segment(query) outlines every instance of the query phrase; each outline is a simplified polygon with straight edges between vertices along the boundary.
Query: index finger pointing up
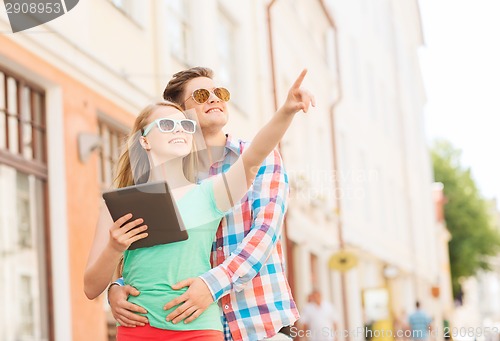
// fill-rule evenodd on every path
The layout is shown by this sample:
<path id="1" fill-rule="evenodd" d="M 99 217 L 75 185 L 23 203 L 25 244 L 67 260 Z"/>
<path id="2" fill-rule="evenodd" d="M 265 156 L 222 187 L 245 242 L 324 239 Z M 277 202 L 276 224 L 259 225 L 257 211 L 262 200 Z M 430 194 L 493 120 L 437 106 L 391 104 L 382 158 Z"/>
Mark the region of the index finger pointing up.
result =
<path id="1" fill-rule="evenodd" d="M 303 70 L 292 86 L 293 89 L 297 89 L 300 88 L 301 84 L 307 73 L 307 69 L 303 69 Z"/>

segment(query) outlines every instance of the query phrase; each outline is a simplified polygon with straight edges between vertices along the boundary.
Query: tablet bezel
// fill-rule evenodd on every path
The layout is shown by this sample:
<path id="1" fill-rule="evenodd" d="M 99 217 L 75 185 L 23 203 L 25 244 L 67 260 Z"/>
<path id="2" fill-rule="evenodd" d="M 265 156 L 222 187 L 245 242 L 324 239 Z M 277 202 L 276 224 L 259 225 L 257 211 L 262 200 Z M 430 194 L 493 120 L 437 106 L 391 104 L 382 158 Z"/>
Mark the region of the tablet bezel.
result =
<path id="1" fill-rule="evenodd" d="M 147 232 L 148 236 L 131 244 L 128 249 L 132 250 L 140 248 L 188 240 L 188 234 L 185 227 L 167 182 L 161 181 L 125 187 L 105 192 L 102 196 L 114 221 L 128 213 L 134 214 L 131 220 L 143 218 L 145 222 L 140 226 L 144 225 L 148 226 Z"/>

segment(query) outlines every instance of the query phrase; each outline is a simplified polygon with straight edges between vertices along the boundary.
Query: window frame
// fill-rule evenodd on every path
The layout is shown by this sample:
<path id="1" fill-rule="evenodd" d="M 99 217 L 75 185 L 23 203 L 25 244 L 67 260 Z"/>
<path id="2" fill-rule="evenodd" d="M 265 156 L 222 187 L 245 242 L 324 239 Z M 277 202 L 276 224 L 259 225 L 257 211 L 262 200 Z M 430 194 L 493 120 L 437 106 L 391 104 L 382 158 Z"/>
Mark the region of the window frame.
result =
<path id="1" fill-rule="evenodd" d="M 98 119 L 98 133 L 101 140 L 101 145 L 99 149 L 98 174 L 99 184 L 102 193 L 112 188 L 114 179 L 116 175 L 116 167 L 124 145 L 125 145 L 130 128 L 122 124 L 111 118 L 102 111 L 98 111 L 97 115 Z M 108 141 L 105 141 L 103 133 L 103 127 L 107 130 Z M 111 168 L 106 168 L 107 164 L 111 165 Z"/>
<path id="2" fill-rule="evenodd" d="M 115 0 L 108 0 L 111 5 L 129 20 L 135 25 L 141 29 L 143 29 L 143 24 L 140 19 L 136 16 L 134 16 L 134 12 L 135 14 L 133 3 L 128 0 L 125 0 L 121 1 L 122 5 L 118 4 Z"/>
<path id="3" fill-rule="evenodd" d="M 52 270 L 52 256 L 50 238 L 51 234 L 49 208 L 48 176 L 47 121 L 47 95 L 44 88 L 22 76 L 0 65 L 0 74 L 3 74 L 3 91 L 0 96 L 4 96 L 3 105 L 0 109 L 0 120 L 4 119 L 5 146 L 0 149 L 0 164 L 11 168 L 18 172 L 37 178 L 41 184 L 41 195 L 43 199 L 42 209 L 43 213 L 43 227 L 39 234 L 43 244 L 37 256 L 37 262 L 34 266 L 39 274 L 38 281 L 44 282 L 37 287 L 41 295 L 39 299 L 40 314 L 46 314 L 45 321 L 41 323 L 42 330 L 47 327 L 47 338 L 52 341 L 55 336 L 54 305 L 54 298 L 51 288 L 53 287 L 51 278 Z M 31 159 L 27 159 L 24 154 L 23 135 L 23 124 L 29 124 L 31 128 Z M 10 145 L 9 126 L 9 120 L 15 120 L 17 124 L 17 150 L 13 150 Z M 10 112 L 9 97 L 9 79 L 14 79 L 16 86 L 15 92 L 16 108 L 15 113 Z M 29 113 L 29 120 L 23 119 L 23 108 L 22 93 L 25 88 L 29 89 L 30 96 Z M 39 124 L 36 123 L 37 119 L 34 115 L 35 94 L 39 95 Z M 44 268 L 39 267 L 43 261 Z M 37 140 L 41 145 L 37 145 Z"/>
<path id="4" fill-rule="evenodd" d="M 100 193 L 110 190 L 113 186 L 113 181 L 116 174 L 116 167 L 123 148 L 127 141 L 126 139 L 131 128 L 119 123 L 104 112 L 97 110 L 98 128 L 98 133 L 101 140 L 101 145 L 99 149 L 98 168 L 98 178 Z M 107 335 L 109 341 L 115 340 L 116 336 L 116 322 L 113 317 L 108 304 L 105 299 L 105 304 L 103 309 L 105 313 L 107 322 Z M 103 135 L 102 135 L 104 127 L 108 132 L 108 137 L 112 135 L 118 137 L 114 140 L 117 142 L 115 153 L 111 152 L 109 156 L 107 153 L 106 142 Z M 110 177 L 108 182 L 103 177 L 104 174 L 109 174 Z M 105 170 L 106 164 L 110 164 L 111 168 Z M 112 150 L 112 146 L 110 142 L 108 150 Z M 120 139 L 123 139 L 121 144 L 119 143 Z M 113 156 L 117 156 L 115 160 L 113 160 Z"/>
<path id="5" fill-rule="evenodd" d="M 182 51 L 180 52 L 174 50 L 174 46 L 172 41 L 169 41 L 168 51 L 172 58 L 174 58 L 178 62 L 186 66 L 188 66 L 192 64 L 194 48 L 193 47 L 193 26 L 190 22 L 191 14 L 191 3 L 187 0 L 181 0 L 185 9 L 179 13 L 170 0 L 165 0 L 167 15 L 173 17 L 169 23 L 174 23 L 174 21 L 178 24 L 181 31 L 182 38 Z M 170 26 L 167 25 L 168 30 Z"/>
<path id="6" fill-rule="evenodd" d="M 238 58 L 239 48 L 238 44 L 241 37 L 240 26 L 238 21 L 233 14 L 223 3 L 218 1 L 217 13 L 218 23 L 222 22 L 230 27 L 229 32 L 229 45 L 230 47 L 229 56 L 226 61 L 221 55 L 221 48 L 222 44 L 218 43 L 216 52 L 219 63 L 217 66 L 217 78 L 221 85 L 229 88 L 231 92 L 231 98 L 229 105 L 245 118 L 249 115 L 245 107 L 244 99 L 239 95 L 244 92 L 241 88 L 241 85 L 238 81 L 240 73 L 237 62 L 241 58 Z M 228 65 L 227 69 L 229 74 L 228 80 L 222 79 L 221 75 L 223 74 L 224 65 Z M 216 33 L 220 41 L 220 30 Z M 222 25 L 219 25 L 218 30 L 222 29 Z"/>

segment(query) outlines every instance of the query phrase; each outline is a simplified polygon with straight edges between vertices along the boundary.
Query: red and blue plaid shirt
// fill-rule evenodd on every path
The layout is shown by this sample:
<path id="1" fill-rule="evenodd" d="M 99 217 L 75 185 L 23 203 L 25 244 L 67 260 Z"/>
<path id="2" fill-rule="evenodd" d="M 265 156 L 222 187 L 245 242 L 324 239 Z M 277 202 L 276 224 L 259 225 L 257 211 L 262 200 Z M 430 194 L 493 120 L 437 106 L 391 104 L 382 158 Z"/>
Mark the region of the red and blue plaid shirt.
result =
<path id="1" fill-rule="evenodd" d="M 277 149 L 266 158 L 246 196 L 222 219 L 213 246 L 211 263 L 215 267 L 201 276 L 210 289 L 215 301 L 218 301 L 223 313 L 224 332 L 226 341 L 255 341 L 274 336 L 281 327 L 291 325 L 300 317 L 292 296 L 285 272 L 281 240 L 282 226 L 287 206 L 289 191 L 288 179 L 279 154 Z M 225 172 L 237 159 L 248 144 L 240 140 L 235 141 L 228 135 L 223 159 L 212 165 L 209 172 L 210 176 Z"/>

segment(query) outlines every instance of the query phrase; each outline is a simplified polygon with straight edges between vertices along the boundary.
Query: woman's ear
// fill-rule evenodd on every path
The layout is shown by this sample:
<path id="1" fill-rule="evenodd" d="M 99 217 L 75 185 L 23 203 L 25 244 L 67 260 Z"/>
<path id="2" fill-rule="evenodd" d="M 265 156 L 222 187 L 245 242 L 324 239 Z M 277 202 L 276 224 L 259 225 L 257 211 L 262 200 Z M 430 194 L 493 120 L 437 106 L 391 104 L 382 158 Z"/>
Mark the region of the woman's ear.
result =
<path id="1" fill-rule="evenodd" d="M 140 139 L 140 143 L 144 150 L 148 151 L 152 148 L 151 147 L 149 143 L 146 138 L 147 137 L 141 136 Z"/>

